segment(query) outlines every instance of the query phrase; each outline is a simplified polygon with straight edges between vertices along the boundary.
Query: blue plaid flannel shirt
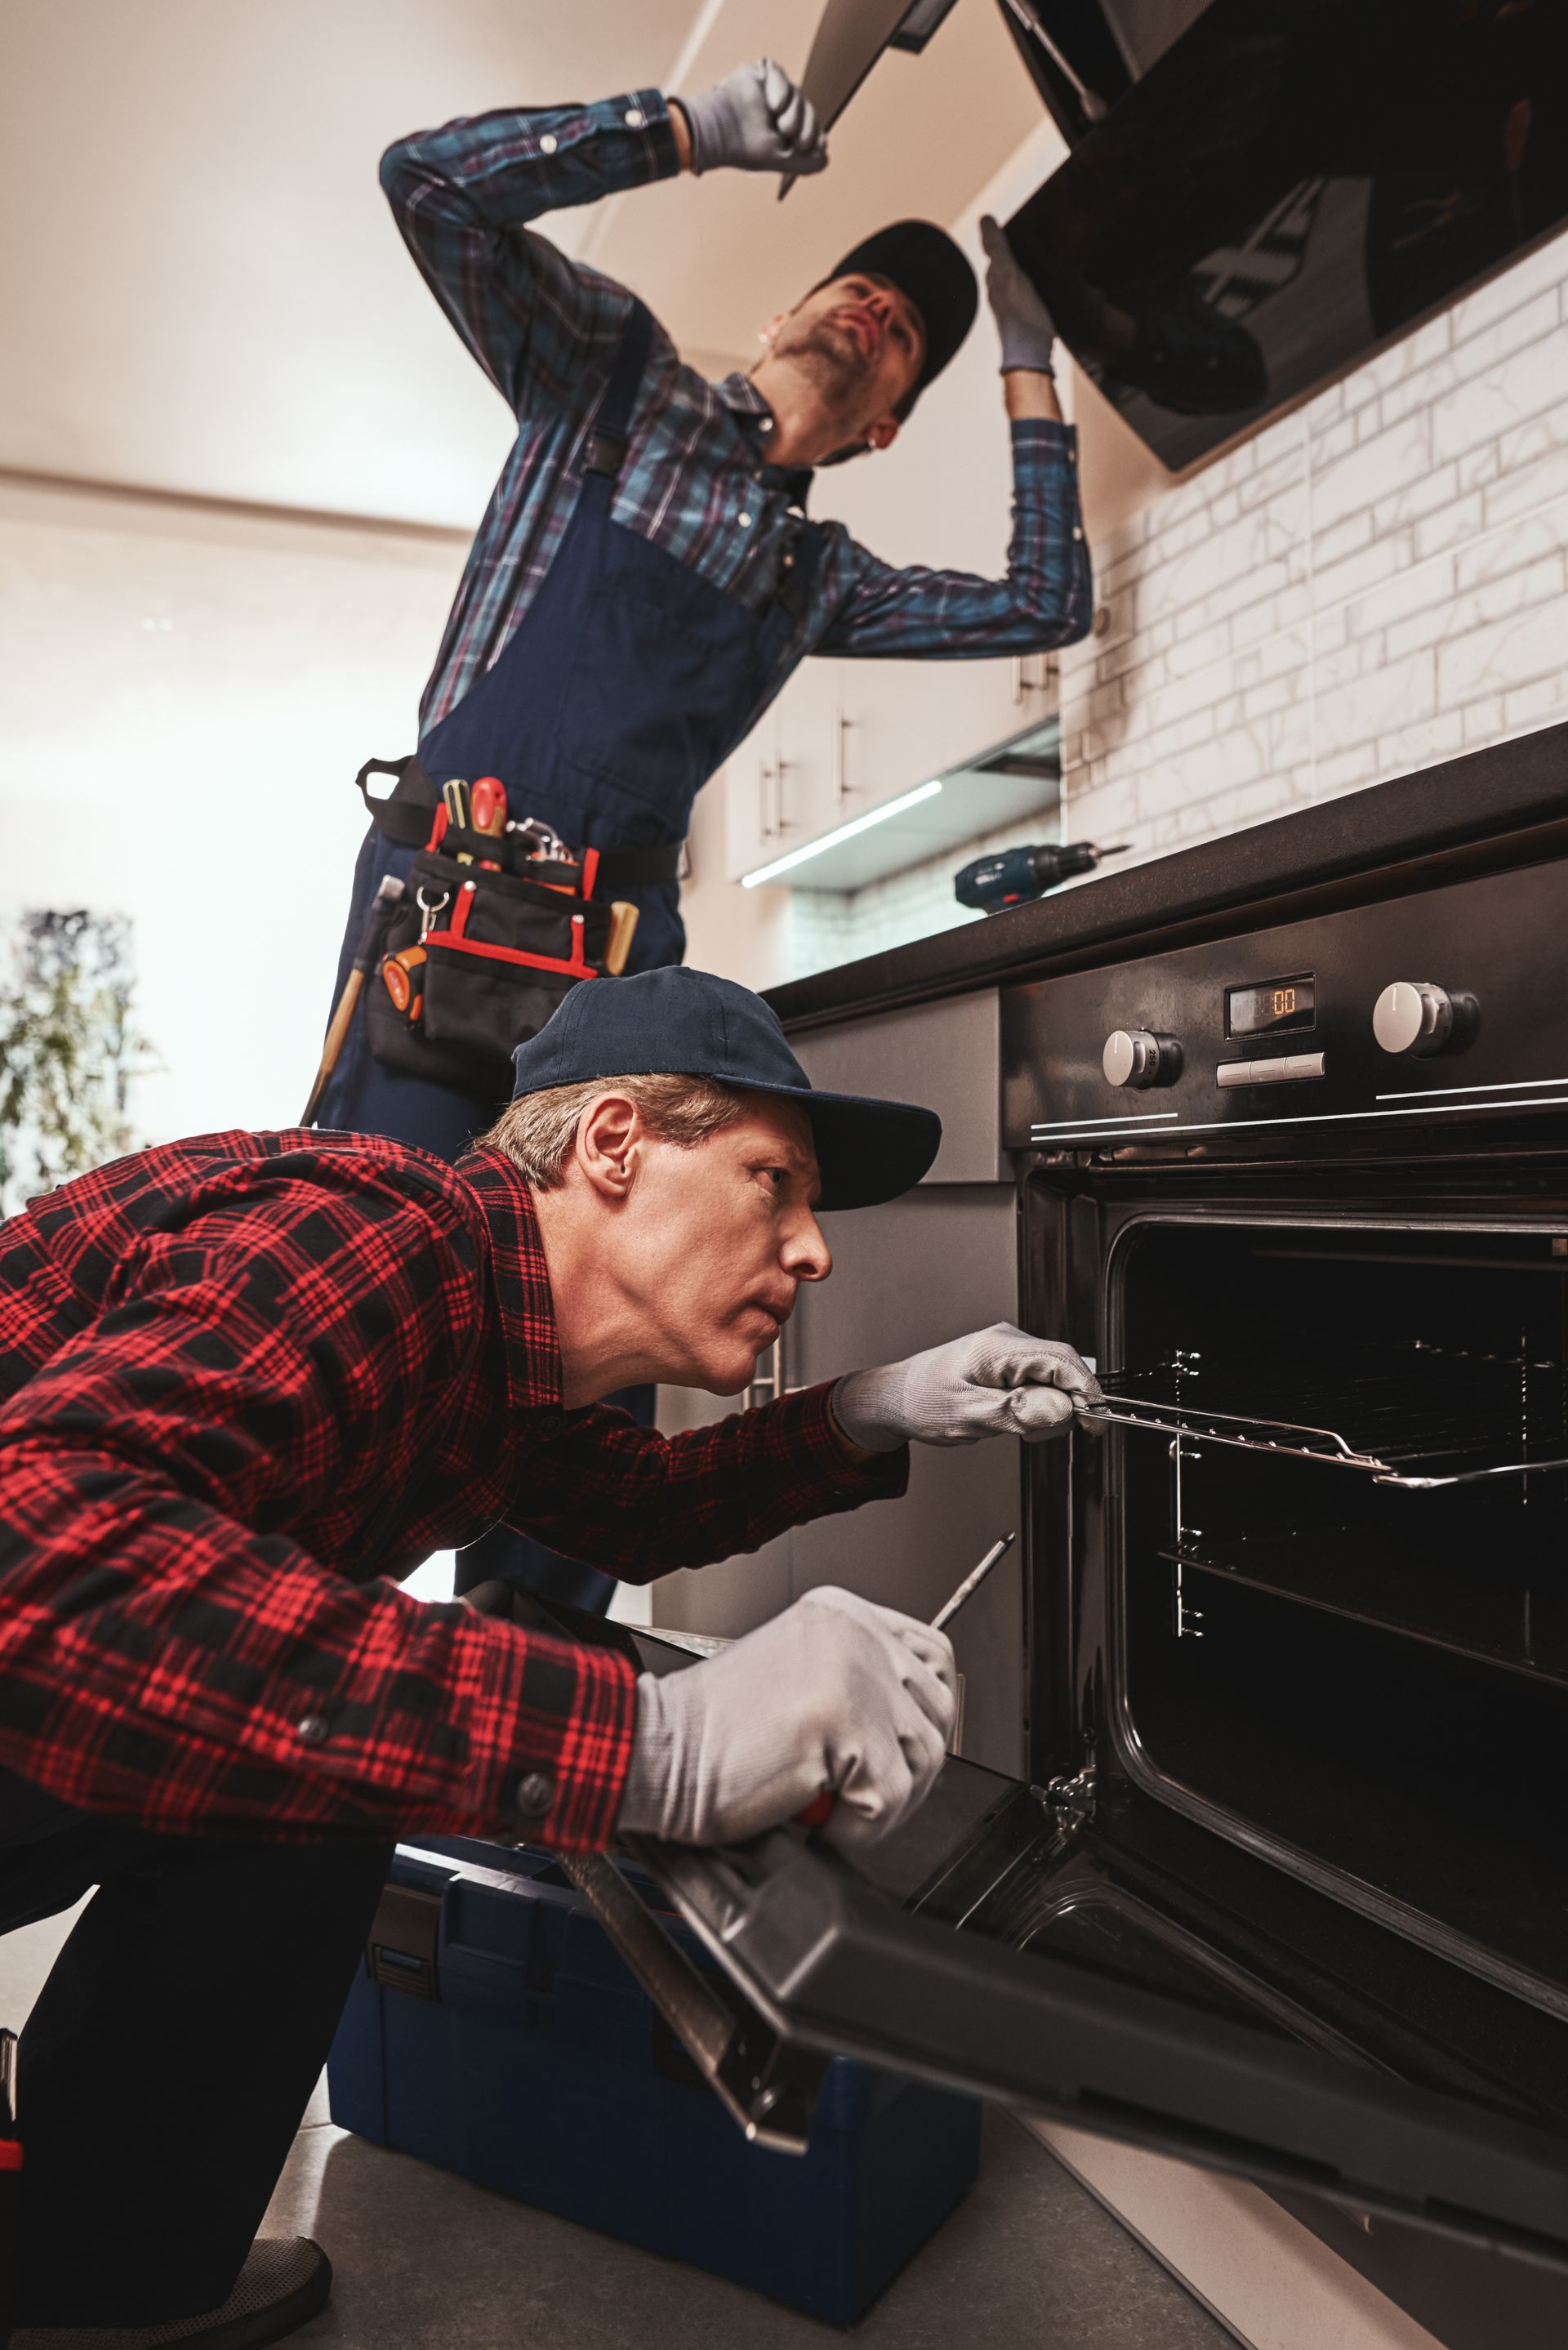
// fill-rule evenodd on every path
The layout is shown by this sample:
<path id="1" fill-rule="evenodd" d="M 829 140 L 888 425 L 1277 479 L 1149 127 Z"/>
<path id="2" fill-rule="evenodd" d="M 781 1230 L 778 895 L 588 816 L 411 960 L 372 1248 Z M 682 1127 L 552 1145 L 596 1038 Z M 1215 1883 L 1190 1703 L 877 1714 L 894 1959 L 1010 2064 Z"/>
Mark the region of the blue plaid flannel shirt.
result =
<path id="1" fill-rule="evenodd" d="M 381 177 L 405 241 L 454 327 L 516 415 L 519 432 L 477 533 L 422 703 L 421 731 L 446 714 L 493 662 L 522 619 L 559 546 L 577 493 L 575 462 L 607 381 L 632 299 L 625 287 L 566 256 L 526 224 L 545 213 L 676 173 L 677 155 L 667 108 L 659 92 L 646 89 L 591 105 L 498 111 L 399 141 L 383 158 Z M 1015 655 L 1077 640 L 1092 620 L 1092 577 L 1077 499 L 1075 433 L 1064 424 L 1029 420 L 1012 423 L 1014 497 L 1007 569 L 1002 578 L 882 562 L 832 521 L 806 606 L 779 655 L 774 694 L 805 654 L 940 658 Z M 810 473 L 766 463 L 771 411 L 749 377 L 738 372 L 714 385 L 685 364 L 657 324 L 614 501 L 614 516 L 760 614 L 776 597 L 791 505 L 803 500 Z"/>

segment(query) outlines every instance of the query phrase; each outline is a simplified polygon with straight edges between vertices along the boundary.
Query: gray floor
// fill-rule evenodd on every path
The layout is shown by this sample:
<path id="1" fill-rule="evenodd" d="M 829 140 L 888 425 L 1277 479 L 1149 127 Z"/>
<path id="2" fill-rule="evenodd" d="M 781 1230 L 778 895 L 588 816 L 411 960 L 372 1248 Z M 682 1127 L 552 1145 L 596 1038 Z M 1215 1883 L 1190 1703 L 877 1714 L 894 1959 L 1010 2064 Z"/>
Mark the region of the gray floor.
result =
<path id="1" fill-rule="evenodd" d="M 347 2350 L 516 2350 L 525 2343 L 568 2350 L 798 2350 L 832 2340 L 834 2331 L 703 2273 L 649 2255 L 354 2138 L 332 2126 L 318 2089 L 273 2202 L 267 2231 L 314 2234 L 332 2256 L 337 2279 L 332 2308 L 293 2339 Z M 964 2350 L 972 2341 L 1069 2350 L 1221 2350 L 1231 2339 L 1014 2121 L 997 2114 L 988 2119 L 984 2162 L 976 2189 L 856 2330 L 855 2340 L 883 2350 Z M 0 1940 L 0 2014 L 19 2021 L 54 1956 L 66 1921 L 52 1921 Z"/>

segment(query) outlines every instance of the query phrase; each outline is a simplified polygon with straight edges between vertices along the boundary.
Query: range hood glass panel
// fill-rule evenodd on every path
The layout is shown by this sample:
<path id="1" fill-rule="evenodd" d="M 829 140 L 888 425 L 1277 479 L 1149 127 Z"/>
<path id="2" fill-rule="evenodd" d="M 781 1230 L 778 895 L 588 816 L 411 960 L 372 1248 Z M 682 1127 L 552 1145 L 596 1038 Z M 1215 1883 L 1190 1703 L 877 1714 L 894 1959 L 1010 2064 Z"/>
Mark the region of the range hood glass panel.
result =
<path id="1" fill-rule="evenodd" d="M 1079 363 L 1168 466 L 1182 468 L 1438 307 L 1568 219 L 1568 11 L 1548 0 L 1217 0 L 1076 145 L 1065 162 L 1007 224 L 1010 236 Z"/>

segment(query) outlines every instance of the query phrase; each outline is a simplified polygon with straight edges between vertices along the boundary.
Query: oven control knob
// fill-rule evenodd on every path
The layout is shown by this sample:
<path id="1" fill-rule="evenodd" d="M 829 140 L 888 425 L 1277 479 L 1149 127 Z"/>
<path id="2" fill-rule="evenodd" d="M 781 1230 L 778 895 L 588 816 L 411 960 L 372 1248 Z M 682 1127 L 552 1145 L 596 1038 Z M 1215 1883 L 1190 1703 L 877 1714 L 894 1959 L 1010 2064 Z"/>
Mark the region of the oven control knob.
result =
<path id="1" fill-rule="evenodd" d="M 1174 1082 L 1181 1072 L 1182 1057 L 1179 1043 L 1173 1037 L 1141 1029 L 1117 1029 L 1107 1037 L 1101 1055 L 1104 1076 L 1112 1087 L 1140 1088 Z"/>
<path id="2" fill-rule="evenodd" d="M 1378 997 L 1372 1014 L 1375 1039 L 1386 1053 L 1422 1057 L 1462 1050 L 1472 1040 L 1479 1013 L 1474 997 L 1459 992 L 1452 993 L 1434 983 L 1397 982 L 1387 986 Z"/>

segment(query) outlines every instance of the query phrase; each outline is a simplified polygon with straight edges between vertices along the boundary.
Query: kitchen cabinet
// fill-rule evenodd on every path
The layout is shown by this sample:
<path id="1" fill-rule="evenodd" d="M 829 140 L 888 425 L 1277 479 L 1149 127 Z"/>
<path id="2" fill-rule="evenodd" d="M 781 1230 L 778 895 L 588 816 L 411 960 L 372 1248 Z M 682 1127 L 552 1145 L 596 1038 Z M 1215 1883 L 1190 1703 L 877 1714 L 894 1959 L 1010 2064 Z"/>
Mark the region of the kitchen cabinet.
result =
<path id="1" fill-rule="evenodd" d="M 729 763 L 725 780 L 728 876 L 734 880 L 1034 725 L 1051 712 L 1055 679 L 1047 655 L 971 661 L 896 661 L 808 658 Z M 895 834 L 887 842 L 888 872 L 903 862 Z M 977 812 L 976 833 L 986 827 Z"/>
<path id="2" fill-rule="evenodd" d="M 778 764 L 779 715 L 776 704 L 767 712 L 727 762 L 722 780 L 725 801 L 725 859 L 727 878 L 734 882 L 779 854 Z"/>
<path id="3" fill-rule="evenodd" d="M 942 765 L 950 767 L 970 762 L 1051 714 L 1054 697 L 1054 666 L 1049 655 L 1038 655 L 925 664 L 940 686 L 936 710 Z"/>
<path id="4" fill-rule="evenodd" d="M 794 676 L 727 764 L 724 786 L 726 796 L 726 862 L 729 878 L 734 881 L 832 827 L 836 753 L 829 685 L 817 673 L 822 665 L 807 662 Z"/>

